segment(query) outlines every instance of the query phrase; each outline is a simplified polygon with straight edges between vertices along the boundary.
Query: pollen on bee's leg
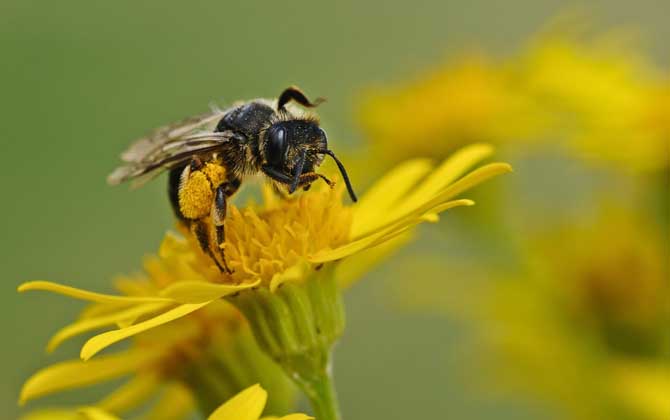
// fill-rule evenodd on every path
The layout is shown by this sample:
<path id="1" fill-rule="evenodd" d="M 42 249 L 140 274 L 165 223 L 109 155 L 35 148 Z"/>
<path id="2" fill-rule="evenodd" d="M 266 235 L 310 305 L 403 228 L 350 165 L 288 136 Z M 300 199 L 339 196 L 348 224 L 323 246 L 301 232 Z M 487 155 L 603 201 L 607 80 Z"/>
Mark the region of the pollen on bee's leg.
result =
<path id="1" fill-rule="evenodd" d="M 186 218 L 193 219 L 198 219 L 209 214 L 213 198 L 213 194 L 210 182 L 204 173 L 198 171 L 190 174 L 189 178 L 181 185 L 179 192 L 179 203 L 181 212 Z"/>
<path id="2" fill-rule="evenodd" d="M 227 181 L 227 172 L 225 167 L 219 164 L 210 162 L 205 165 L 202 169 L 202 171 L 207 177 L 211 182 L 212 186 L 217 186 Z"/>

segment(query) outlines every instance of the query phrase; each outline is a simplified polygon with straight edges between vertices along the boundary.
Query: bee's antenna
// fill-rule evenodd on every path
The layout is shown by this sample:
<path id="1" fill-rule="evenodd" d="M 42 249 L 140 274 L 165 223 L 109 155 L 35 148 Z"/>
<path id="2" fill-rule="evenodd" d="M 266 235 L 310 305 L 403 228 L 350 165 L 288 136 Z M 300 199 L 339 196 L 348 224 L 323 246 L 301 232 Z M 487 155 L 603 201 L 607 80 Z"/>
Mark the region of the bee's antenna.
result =
<path id="1" fill-rule="evenodd" d="M 303 92 L 296 86 L 290 86 L 283 91 L 280 95 L 277 102 L 277 107 L 279 111 L 285 111 L 285 105 L 292 100 L 296 102 L 305 107 L 312 108 L 317 106 L 325 101 L 325 98 L 319 97 L 312 103 Z"/>
<path id="2" fill-rule="evenodd" d="M 335 155 L 333 151 L 329 150 L 321 150 L 320 153 L 328 155 L 333 158 L 336 163 L 346 185 L 349 194 L 353 202 L 357 202 L 357 198 L 350 181 L 344 166 Z"/>

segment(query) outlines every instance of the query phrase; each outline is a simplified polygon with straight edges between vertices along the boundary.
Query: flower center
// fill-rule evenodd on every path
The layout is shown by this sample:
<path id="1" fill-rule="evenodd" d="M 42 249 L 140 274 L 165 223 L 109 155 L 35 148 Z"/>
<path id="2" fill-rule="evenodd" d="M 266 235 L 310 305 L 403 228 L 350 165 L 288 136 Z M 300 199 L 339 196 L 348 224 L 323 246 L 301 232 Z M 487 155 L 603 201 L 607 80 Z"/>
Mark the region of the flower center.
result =
<path id="1" fill-rule="evenodd" d="M 310 192 L 293 199 L 287 200 L 268 197 L 260 212 L 251 205 L 241 209 L 233 205 L 229 207 L 225 223 L 226 240 L 224 248 L 227 263 L 234 272 L 230 274 L 220 272 L 208 257 L 201 252 L 195 240 L 191 238 L 191 248 L 196 250 L 198 257 L 196 270 L 203 272 L 209 281 L 220 283 L 232 283 L 237 284 L 254 279 L 260 279 L 264 285 L 268 285 L 275 274 L 282 273 L 297 264 L 306 261 L 307 257 L 320 251 L 334 248 L 348 242 L 352 220 L 352 209 L 342 204 L 342 188 Z"/>

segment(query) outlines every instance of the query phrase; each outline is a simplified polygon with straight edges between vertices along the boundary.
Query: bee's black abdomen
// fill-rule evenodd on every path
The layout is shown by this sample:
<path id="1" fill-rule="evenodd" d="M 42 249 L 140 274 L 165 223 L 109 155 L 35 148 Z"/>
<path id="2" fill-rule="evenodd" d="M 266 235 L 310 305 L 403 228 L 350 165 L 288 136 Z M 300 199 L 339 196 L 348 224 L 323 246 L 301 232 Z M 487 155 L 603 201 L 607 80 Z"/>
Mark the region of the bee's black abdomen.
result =
<path id="1" fill-rule="evenodd" d="M 170 170 L 168 178 L 168 194 L 171 206 L 175 215 L 179 220 L 184 221 L 186 220 L 185 216 L 182 214 L 179 203 L 179 189 L 181 180 L 181 176 L 186 166 L 186 165 L 177 167 Z"/>

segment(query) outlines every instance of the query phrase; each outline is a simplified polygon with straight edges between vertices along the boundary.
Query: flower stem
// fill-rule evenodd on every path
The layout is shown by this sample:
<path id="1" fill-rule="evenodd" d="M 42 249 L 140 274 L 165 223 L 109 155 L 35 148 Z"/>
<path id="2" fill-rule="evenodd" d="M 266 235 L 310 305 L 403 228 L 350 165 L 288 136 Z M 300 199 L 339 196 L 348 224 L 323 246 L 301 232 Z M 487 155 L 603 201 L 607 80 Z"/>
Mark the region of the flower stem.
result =
<path id="1" fill-rule="evenodd" d="M 307 379 L 300 377 L 296 377 L 296 382 L 301 388 L 310 401 L 312 407 L 314 411 L 314 418 L 321 420 L 340 420 L 341 418 L 333 379 L 329 369 L 325 369 L 320 374 Z"/>

